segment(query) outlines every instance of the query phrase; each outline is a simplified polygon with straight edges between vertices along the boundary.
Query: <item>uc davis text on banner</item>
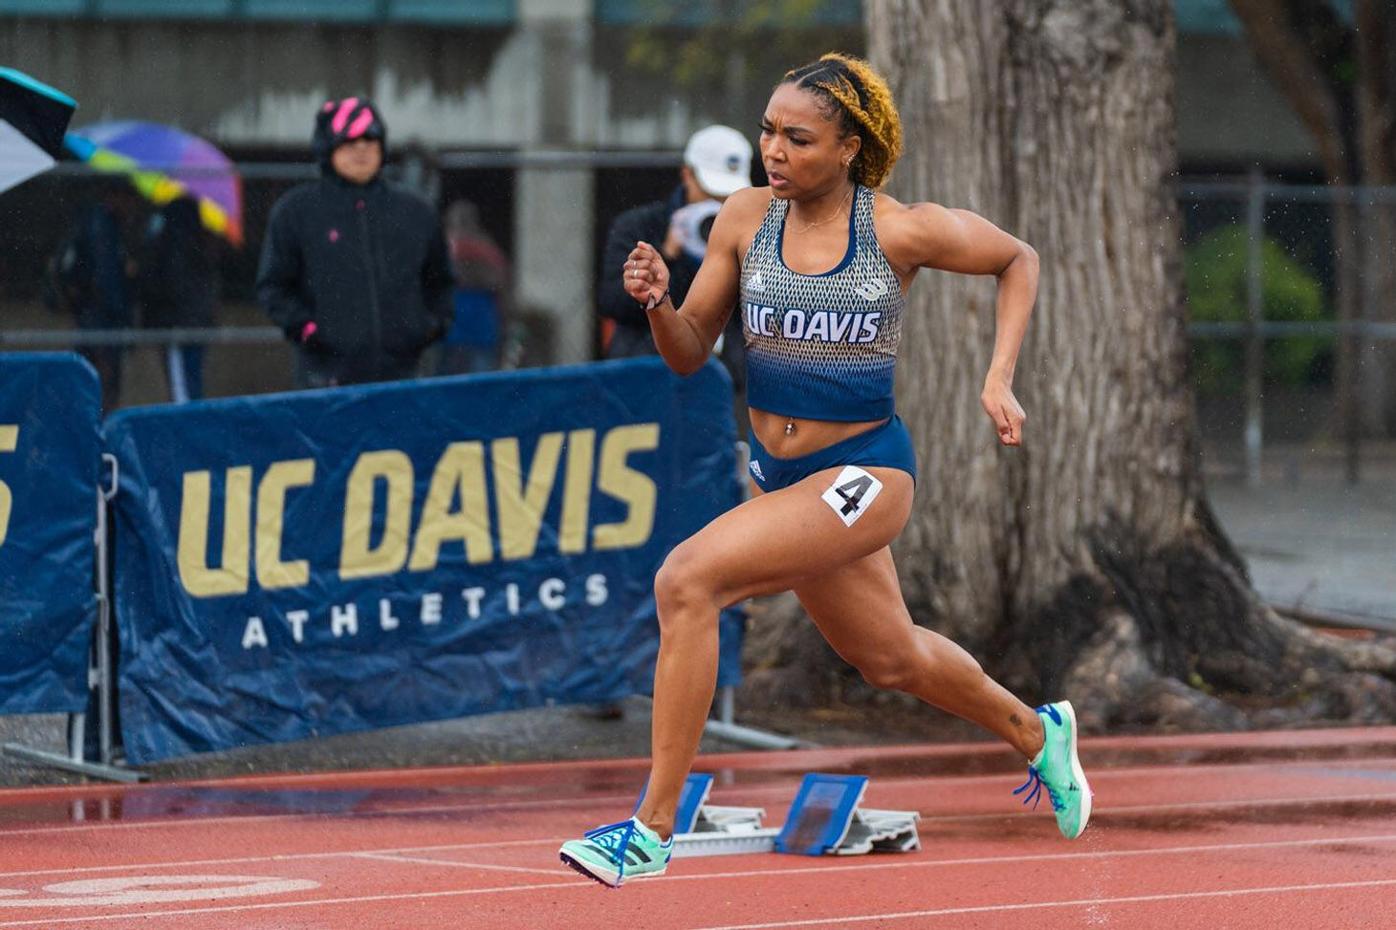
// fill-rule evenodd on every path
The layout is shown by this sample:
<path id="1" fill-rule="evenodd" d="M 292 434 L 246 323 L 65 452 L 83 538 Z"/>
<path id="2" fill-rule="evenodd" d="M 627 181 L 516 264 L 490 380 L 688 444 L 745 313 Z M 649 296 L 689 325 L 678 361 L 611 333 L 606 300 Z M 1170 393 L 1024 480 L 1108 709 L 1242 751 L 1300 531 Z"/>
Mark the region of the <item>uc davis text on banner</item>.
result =
<path id="1" fill-rule="evenodd" d="M 108 420 L 107 441 L 122 465 L 116 507 L 116 610 L 122 638 L 121 705 L 126 754 L 136 763 L 188 753 L 560 702 L 605 701 L 650 688 L 658 637 L 652 593 L 653 574 L 670 548 L 738 501 L 730 382 L 716 364 L 684 380 L 650 359 L 570 368 L 361 387 L 122 411 Z M 726 678 L 736 653 L 728 637 Z"/>
<path id="2" fill-rule="evenodd" d="M 68 353 L 0 353 L 0 713 L 81 712 L 87 703 L 87 654 L 97 604 L 93 584 L 97 489 L 100 466 L 100 387 L 94 370 L 79 356 Z"/>

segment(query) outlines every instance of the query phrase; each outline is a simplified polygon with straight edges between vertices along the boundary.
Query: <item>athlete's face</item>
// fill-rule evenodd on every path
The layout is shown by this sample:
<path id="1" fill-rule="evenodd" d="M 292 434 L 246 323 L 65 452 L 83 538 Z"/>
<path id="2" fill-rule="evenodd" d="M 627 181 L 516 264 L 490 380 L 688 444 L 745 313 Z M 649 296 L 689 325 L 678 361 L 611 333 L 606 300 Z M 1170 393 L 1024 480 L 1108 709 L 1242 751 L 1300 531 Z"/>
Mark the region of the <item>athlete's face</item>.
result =
<path id="1" fill-rule="evenodd" d="M 848 176 L 847 164 L 857 152 L 860 142 L 856 135 L 844 136 L 837 122 L 826 113 L 827 103 L 814 93 L 791 84 L 782 84 L 776 88 L 769 101 L 761 123 L 760 152 L 774 195 L 781 198 L 796 198 L 824 193 L 842 183 Z"/>
<path id="2" fill-rule="evenodd" d="M 354 184 L 367 184 L 377 175 L 383 164 L 383 144 L 377 139 L 360 138 L 340 145 L 332 152 L 332 166 L 339 175 Z"/>

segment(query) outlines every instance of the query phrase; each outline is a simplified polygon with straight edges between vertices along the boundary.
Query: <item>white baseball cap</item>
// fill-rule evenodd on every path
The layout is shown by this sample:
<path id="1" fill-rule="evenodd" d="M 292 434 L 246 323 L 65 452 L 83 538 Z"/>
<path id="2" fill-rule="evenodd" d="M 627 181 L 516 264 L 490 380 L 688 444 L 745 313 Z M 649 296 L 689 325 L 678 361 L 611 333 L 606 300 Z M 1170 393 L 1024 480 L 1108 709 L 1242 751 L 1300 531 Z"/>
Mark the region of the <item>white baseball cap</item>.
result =
<path id="1" fill-rule="evenodd" d="M 749 141 L 738 130 L 722 125 L 712 125 L 695 132 L 689 139 L 684 152 L 684 162 L 694 171 L 698 185 L 710 196 L 722 198 L 751 186 L 750 172 L 753 149 Z"/>

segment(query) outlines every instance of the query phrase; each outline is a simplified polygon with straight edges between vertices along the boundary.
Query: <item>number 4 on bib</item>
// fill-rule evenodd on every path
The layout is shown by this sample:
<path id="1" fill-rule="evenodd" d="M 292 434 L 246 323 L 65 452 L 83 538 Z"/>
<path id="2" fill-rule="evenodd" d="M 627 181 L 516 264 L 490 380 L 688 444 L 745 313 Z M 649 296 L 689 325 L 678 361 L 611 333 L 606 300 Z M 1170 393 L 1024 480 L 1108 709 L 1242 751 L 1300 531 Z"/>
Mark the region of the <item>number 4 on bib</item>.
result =
<path id="1" fill-rule="evenodd" d="M 883 487 L 882 482 L 863 469 L 856 466 L 846 466 L 838 475 L 831 486 L 822 494 L 822 498 L 839 516 L 847 526 L 851 526 L 868 508 Z"/>

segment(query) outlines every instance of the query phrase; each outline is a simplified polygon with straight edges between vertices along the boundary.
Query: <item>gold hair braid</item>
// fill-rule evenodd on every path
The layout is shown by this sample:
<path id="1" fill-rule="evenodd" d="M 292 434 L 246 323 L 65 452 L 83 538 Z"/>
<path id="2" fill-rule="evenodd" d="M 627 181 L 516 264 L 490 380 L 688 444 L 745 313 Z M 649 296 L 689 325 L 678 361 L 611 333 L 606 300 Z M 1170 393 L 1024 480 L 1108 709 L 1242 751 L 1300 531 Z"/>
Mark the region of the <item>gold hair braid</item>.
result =
<path id="1" fill-rule="evenodd" d="M 866 187 L 877 189 L 886 181 L 902 152 L 902 131 L 900 118 L 888 86 L 883 78 L 863 59 L 837 53 L 827 53 L 819 61 L 836 61 L 859 79 L 863 86 L 868 103 L 864 106 L 853 83 L 845 75 L 838 75 L 836 81 L 812 81 L 810 85 L 819 87 L 836 100 L 866 132 L 865 144 L 860 151 L 853 168 L 854 180 Z"/>

